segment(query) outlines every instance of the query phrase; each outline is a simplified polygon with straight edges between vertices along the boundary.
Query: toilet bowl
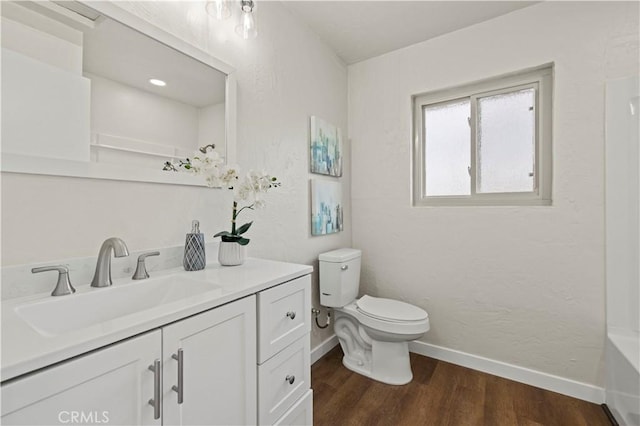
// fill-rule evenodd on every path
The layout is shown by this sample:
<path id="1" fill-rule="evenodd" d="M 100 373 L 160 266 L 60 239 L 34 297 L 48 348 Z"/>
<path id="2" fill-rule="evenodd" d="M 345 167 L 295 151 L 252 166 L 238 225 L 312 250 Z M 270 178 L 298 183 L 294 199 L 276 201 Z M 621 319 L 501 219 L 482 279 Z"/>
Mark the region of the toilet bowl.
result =
<path id="1" fill-rule="evenodd" d="M 379 298 L 365 295 L 356 300 L 359 284 L 359 278 L 361 251 L 352 249 L 340 249 L 320 255 L 320 279 L 321 305 L 334 308 L 334 329 L 344 353 L 343 365 L 350 370 L 387 384 L 400 385 L 408 383 L 412 380 L 408 343 L 420 337 L 430 329 L 428 314 L 420 308 L 407 303 L 391 299 Z"/>
<path id="2" fill-rule="evenodd" d="M 362 298 L 342 308 L 334 308 L 334 330 L 339 340 L 344 353 L 343 364 L 346 368 L 381 382 L 394 385 L 401 385 L 409 383 L 413 378 L 409 358 L 408 342 L 417 339 L 429 330 L 429 321 L 426 313 L 415 306 L 393 300 L 374 298 L 369 295 Z M 363 299 L 370 301 L 375 299 L 381 306 L 388 302 L 397 306 L 405 304 L 409 311 L 417 310 L 422 311 L 423 315 L 412 320 L 381 318 L 377 313 L 365 312 L 357 306 Z"/>

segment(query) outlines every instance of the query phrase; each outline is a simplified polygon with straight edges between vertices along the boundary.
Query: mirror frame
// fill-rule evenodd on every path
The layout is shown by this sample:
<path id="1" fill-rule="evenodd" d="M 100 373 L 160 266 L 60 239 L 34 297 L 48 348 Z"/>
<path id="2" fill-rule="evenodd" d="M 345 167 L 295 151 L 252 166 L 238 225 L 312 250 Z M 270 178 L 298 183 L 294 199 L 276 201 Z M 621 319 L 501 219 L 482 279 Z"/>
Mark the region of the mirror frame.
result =
<path id="1" fill-rule="evenodd" d="M 157 183 L 179 185 L 206 186 L 202 178 L 185 173 L 172 173 L 163 171 L 160 164 L 157 171 L 110 164 L 40 157 L 14 154 L 1 154 L 1 172 L 85 178 Z M 227 164 L 234 164 L 236 156 L 237 94 L 235 70 L 232 66 L 212 56 L 208 53 L 147 21 L 123 9 L 112 1 L 93 2 L 89 1 L 78 1 L 108 17 L 115 20 L 151 38 L 226 74 L 225 105 L 225 146 L 226 144 L 225 156 Z M 53 3 L 47 3 L 47 6 L 58 11 L 66 9 Z"/>

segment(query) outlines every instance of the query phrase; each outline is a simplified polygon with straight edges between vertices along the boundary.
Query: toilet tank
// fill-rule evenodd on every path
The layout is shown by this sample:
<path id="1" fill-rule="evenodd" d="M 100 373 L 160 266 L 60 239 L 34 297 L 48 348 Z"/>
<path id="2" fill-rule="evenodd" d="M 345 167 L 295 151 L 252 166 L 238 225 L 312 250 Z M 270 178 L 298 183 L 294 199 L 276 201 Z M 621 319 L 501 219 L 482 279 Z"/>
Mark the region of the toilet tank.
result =
<path id="1" fill-rule="evenodd" d="M 328 307 L 342 307 L 352 302 L 357 298 L 359 287 L 361 260 L 361 251 L 356 249 L 344 248 L 320 254 L 319 259 L 319 275 L 320 301 L 321 305 Z"/>

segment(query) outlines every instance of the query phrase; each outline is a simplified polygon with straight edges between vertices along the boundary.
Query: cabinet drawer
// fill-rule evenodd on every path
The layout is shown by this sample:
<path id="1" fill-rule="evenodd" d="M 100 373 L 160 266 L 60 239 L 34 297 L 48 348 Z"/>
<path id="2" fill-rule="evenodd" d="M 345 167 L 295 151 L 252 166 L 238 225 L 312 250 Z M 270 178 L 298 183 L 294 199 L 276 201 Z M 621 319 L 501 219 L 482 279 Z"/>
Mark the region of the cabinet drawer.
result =
<path id="1" fill-rule="evenodd" d="M 311 279 L 308 275 L 258 293 L 258 334 L 259 338 L 258 351 L 258 363 L 261 364 L 299 338 L 310 332 L 311 310 Z"/>
<path id="2" fill-rule="evenodd" d="M 305 335 L 263 364 L 258 366 L 258 423 L 262 425 L 266 424 L 271 425 L 278 419 L 301 397 L 310 389 L 310 347 L 309 336 Z"/>
<path id="3" fill-rule="evenodd" d="M 313 426 L 313 390 L 309 389 L 304 396 L 297 401 L 273 426 Z"/>

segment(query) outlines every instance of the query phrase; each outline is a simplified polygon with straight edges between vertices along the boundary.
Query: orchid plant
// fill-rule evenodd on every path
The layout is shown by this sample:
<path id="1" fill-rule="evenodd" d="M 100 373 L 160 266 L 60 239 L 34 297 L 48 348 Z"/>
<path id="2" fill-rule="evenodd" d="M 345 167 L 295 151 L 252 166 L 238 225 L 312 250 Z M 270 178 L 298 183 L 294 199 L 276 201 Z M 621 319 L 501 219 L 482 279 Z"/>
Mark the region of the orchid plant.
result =
<path id="1" fill-rule="evenodd" d="M 246 209 L 254 210 L 262 208 L 266 205 L 262 195 L 270 189 L 281 185 L 277 178 L 264 172 L 258 172 L 250 170 L 241 178 L 239 167 L 231 165 L 226 165 L 223 158 L 214 149 L 209 145 L 198 150 L 192 158 L 174 162 L 166 161 L 163 170 L 178 171 L 182 170 L 205 178 L 206 183 L 208 187 L 227 188 L 234 191 L 234 198 L 232 208 L 231 231 L 220 231 L 213 237 L 221 237 L 223 242 L 235 242 L 243 246 L 248 244 L 250 240 L 243 236 L 250 228 L 253 221 L 237 226 L 237 217 Z"/>

